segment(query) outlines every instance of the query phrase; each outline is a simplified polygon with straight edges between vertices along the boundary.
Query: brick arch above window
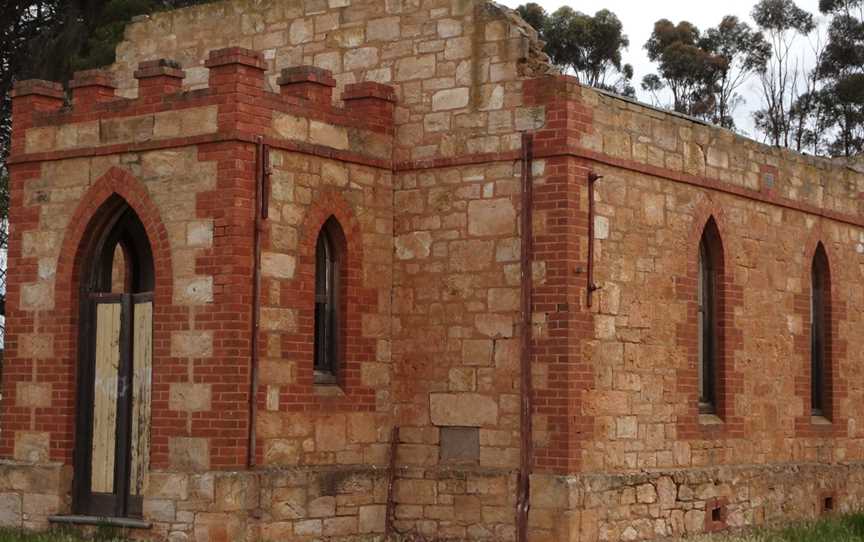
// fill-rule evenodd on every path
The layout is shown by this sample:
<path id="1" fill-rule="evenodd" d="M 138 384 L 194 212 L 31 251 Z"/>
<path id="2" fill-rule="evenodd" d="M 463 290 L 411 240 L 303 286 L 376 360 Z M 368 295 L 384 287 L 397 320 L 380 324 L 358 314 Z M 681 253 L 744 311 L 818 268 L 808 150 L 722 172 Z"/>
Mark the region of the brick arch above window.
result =
<path id="1" fill-rule="evenodd" d="M 169 238 L 157 207 L 150 198 L 143 184 L 129 172 L 117 167 L 112 167 L 94 183 L 82 197 L 67 226 L 59 255 L 54 285 L 55 293 L 55 311 L 64 317 L 69 323 L 55 340 L 55 362 L 65 376 L 55 388 L 74 398 L 75 369 L 78 352 L 78 309 L 80 277 L 87 252 L 85 245 L 99 223 L 99 214 L 106 210 L 105 203 L 114 198 L 122 198 L 134 211 L 143 224 L 150 243 L 155 271 L 154 308 L 154 319 L 159 320 L 172 310 L 173 273 Z M 52 459 L 71 463 L 75 438 L 74 427 L 74 401 L 68 401 L 56 409 L 55 416 L 62 421 L 58 430 L 52 433 L 52 455 Z M 167 343 L 170 339 L 170 331 L 156 326 L 153 337 L 154 344 Z"/>
<path id="2" fill-rule="evenodd" d="M 674 277 L 675 298 L 687 305 L 687 320 L 678 325 L 676 332 L 677 346 L 685 354 L 683 365 L 677 368 L 676 390 L 678 421 L 677 428 L 681 439 L 714 439 L 735 437 L 743 432 L 743 417 L 734 408 L 736 394 L 743 390 L 742 376 L 734 370 L 734 352 L 743 338 L 734 325 L 734 310 L 741 300 L 741 288 L 735 285 L 731 265 L 734 259 L 730 253 L 734 244 L 725 232 L 731 231 L 723 208 L 710 198 L 698 204 L 694 211 L 686 239 L 687 265 L 682 275 Z M 699 337 L 698 296 L 700 244 L 706 234 L 712 246 L 712 255 L 717 259 L 716 280 L 716 365 L 715 376 L 716 394 L 714 410 L 711 414 L 700 414 L 699 399 Z"/>
<path id="3" fill-rule="evenodd" d="M 846 380 L 843 376 L 843 362 L 846 358 L 847 344 L 839 335 L 840 325 L 847 318 L 847 303 L 840 295 L 836 286 L 842 273 L 843 260 L 837 252 L 835 245 L 827 240 L 831 237 L 820 222 L 812 230 L 802 246 L 803 256 L 800 261 L 800 275 L 801 292 L 794 296 L 793 311 L 801 321 L 800 332 L 794 336 L 794 357 L 797 367 L 794 386 L 796 396 L 803 410 L 795 420 L 795 435 L 801 437 L 814 437 L 825 436 L 842 437 L 848 434 L 848 418 L 842 407 L 848 393 Z M 824 354 L 824 403 L 821 415 L 817 417 L 812 416 L 811 391 L 811 326 L 812 280 L 813 265 L 820 252 L 826 261 L 828 284 L 826 302 L 827 314 L 825 330 L 827 337 Z"/>
<path id="4" fill-rule="evenodd" d="M 376 339 L 365 335 L 365 316 L 378 314 L 378 290 L 364 286 L 364 258 L 363 231 L 351 205 L 338 192 L 331 190 L 319 193 L 306 211 L 300 226 L 297 250 L 297 266 L 295 276 L 282 288 L 281 303 L 283 307 L 297 308 L 297 332 L 283 338 L 283 355 L 298 360 L 296 383 L 287 387 L 280 393 L 290 395 L 291 400 L 280 402 L 287 405 L 315 404 L 323 411 L 370 411 L 374 409 L 376 391 L 362 383 L 362 363 L 375 359 Z M 341 317 L 340 365 L 336 381 L 341 393 L 327 394 L 316 393 L 313 373 L 314 349 L 315 270 L 317 241 L 322 228 L 330 220 L 336 220 L 344 236 L 344 253 L 340 265 Z"/>
<path id="5" fill-rule="evenodd" d="M 86 250 L 80 250 L 87 241 L 92 229 L 98 225 L 100 212 L 104 211 L 104 204 L 114 197 L 122 198 L 138 216 L 146 231 L 153 253 L 154 265 L 156 274 L 154 296 L 157 304 L 170 304 L 173 285 L 170 245 L 167 230 L 161 220 L 159 210 L 150 198 L 142 183 L 129 172 L 117 167 L 112 167 L 90 187 L 82 197 L 67 227 L 58 261 L 55 290 L 59 294 L 63 289 L 71 288 L 66 294 L 77 295 L 77 288 L 69 285 L 77 285 Z M 69 298 L 67 307 L 75 307 L 74 299 Z M 57 295 L 58 302 L 68 300 L 62 295 Z"/>

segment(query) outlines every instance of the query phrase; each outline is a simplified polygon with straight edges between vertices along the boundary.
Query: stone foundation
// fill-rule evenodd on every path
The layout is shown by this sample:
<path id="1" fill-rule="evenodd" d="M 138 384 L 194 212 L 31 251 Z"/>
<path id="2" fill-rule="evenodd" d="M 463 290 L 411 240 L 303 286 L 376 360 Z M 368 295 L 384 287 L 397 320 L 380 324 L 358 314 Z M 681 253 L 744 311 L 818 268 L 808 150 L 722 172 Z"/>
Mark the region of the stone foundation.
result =
<path id="1" fill-rule="evenodd" d="M 156 14 L 130 24 L 111 71 L 77 74 L 68 108 L 59 82 L 18 81 L 13 98 L 8 313 L 0 430 L 0 472 L 0 525 L 47 528 L 49 514 L 70 512 L 72 465 L 77 463 L 76 508 L 136 516 L 122 494 L 112 506 L 89 508 L 107 496 L 88 494 L 86 379 L 88 321 L 78 321 L 97 240 L 110 233 L 106 220 L 120 199 L 140 221 L 154 260 L 152 374 L 136 381 L 150 386 L 148 459 L 142 518 L 154 526 L 133 535 L 175 542 L 236 542 L 264 540 L 381 540 L 388 500 L 393 499 L 393 531 L 421 540 L 516 540 L 517 471 L 525 460 L 532 464 L 531 542 L 647 540 L 817 516 L 826 508 L 851 511 L 863 501 L 864 351 L 859 346 L 864 316 L 864 175 L 840 163 L 769 148 L 719 129 L 578 85 L 576 79 L 552 74 L 533 31 L 510 11 L 485 0 L 231 0 Z M 716 412 L 700 416 L 698 383 L 698 248 L 707 224 L 715 228 L 718 282 Z M 338 315 L 335 338 L 340 360 L 333 375 L 315 374 L 320 234 L 331 219 L 339 225 Z M 810 310 L 812 256 L 823 249 L 830 263 L 830 348 L 825 353 L 824 417 L 811 417 Z M 267 211 L 255 209 L 259 188 L 266 190 Z M 394 491 L 388 494 L 391 459 L 397 467 Z M 523 411 L 531 414 L 532 434 L 524 434 Z M 532 243 L 522 239 L 529 213 Z M 254 277 L 261 245 L 260 282 Z M 521 347 L 530 328 L 530 353 Z M 532 390 L 521 387 L 530 369 Z"/>
<path id="2" fill-rule="evenodd" d="M 693 535 L 718 530 L 756 527 L 790 521 L 815 519 L 826 513 L 856 511 L 864 504 L 864 462 L 823 465 L 811 463 L 670 470 L 625 474 L 588 474 L 573 476 L 533 475 L 531 491 L 530 540 L 567 540 L 575 542 L 652 540 Z M 368 541 L 384 539 L 388 481 L 387 467 L 362 467 L 265 469 L 239 472 L 214 471 L 201 473 L 151 472 L 144 512 L 154 528 L 129 532 L 135 538 L 181 541 L 220 540 L 251 542 L 262 540 L 295 540 Z M 428 469 L 400 467 L 394 487 L 393 536 L 419 536 L 423 540 L 514 540 L 515 472 L 487 469 L 455 468 Z M 40 465 L 5 462 L 0 465 L 0 526 L 33 529 L 47 529 L 49 515 L 69 513 L 71 471 L 59 465 Z"/>
<path id="3" fill-rule="evenodd" d="M 864 502 L 864 462 L 829 465 L 806 463 L 763 466 L 742 466 L 655 471 L 630 474 L 588 474 L 566 477 L 540 475 L 532 477 L 532 500 L 531 529 L 535 540 L 569 540 L 574 542 L 651 540 L 686 536 L 721 530 L 755 527 L 797 520 L 810 520 L 831 512 L 851 512 L 859 509 Z"/>

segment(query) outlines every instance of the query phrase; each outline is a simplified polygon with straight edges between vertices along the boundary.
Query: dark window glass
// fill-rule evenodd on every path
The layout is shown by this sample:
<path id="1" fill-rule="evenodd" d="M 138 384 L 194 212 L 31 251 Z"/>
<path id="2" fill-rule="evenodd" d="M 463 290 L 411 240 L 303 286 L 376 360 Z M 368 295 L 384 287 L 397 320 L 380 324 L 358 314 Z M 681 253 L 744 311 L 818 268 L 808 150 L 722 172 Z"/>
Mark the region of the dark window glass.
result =
<path id="1" fill-rule="evenodd" d="M 703 413 L 716 413 L 716 395 L 717 339 L 716 335 L 717 325 L 716 274 L 715 258 L 708 237 L 709 232 L 706 231 L 701 240 L 699 249 L 698 298 L 698 356 L 699 410 Z"/>
<path id="2" fill-rule="evenodd" d="M 338 367 L 338 302 L 339 256 L 335 237 L 339 227 L 335 220 L 331 219 L 324 226 L 318 236 L 316 247 L 315 291 L 315 317 L 314 360 L 315 382 L 320 383 L 334 383 Z"/>
<path id="3" fill-rule="evenodd" d="M 826 371 L 827 335 L 829 327 L 829 318 L 827 302 L 830 296 L 830 285 L 827 254 L 820 242 L 813 259 L 811 274 L 811 406 L 813 415 L 824 415 L 826 404 L 826 382 L 825 375 Z"/>

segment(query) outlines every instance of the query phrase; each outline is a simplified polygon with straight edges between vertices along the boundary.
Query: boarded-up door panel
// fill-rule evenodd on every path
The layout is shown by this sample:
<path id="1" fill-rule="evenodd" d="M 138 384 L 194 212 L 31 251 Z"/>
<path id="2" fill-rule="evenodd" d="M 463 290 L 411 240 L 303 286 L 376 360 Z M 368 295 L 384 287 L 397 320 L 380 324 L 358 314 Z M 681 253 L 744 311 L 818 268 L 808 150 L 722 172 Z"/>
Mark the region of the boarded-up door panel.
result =
<path id="1" fill-rule="evenodd" d="M 116 450 L 118 382 L 120 365 L 121 305 L 117 303 L 101 303 L 96 305 L 94 388 L 93 389 L 93 426 L 91 468 L 91 490 L 95 493 L 114 493 L 115 456 Z"/>
<path id="2" fill-rule="evenodd" d="M 140 301 L 135 300 L 133 314 L 133 380 L 130 483 L 130 494 L 134 496 L 143 495 L 145 487 L 147 463 L 149 458 L 150 438 L 150 415 L 152 360 L 152 301 Z"/>

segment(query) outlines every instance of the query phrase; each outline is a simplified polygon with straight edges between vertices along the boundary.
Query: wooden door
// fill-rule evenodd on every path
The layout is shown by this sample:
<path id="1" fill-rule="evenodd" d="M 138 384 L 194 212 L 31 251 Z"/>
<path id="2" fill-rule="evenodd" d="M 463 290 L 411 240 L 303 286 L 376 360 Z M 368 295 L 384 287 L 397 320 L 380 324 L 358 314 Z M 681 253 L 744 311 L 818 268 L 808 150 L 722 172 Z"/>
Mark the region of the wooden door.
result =
<path id="1" fill-rule="evenodd" d="M 82 305 L 82 337 L 84 341 L 79 382 L 78 432 L 80 446 L 76 446 L 75 491 L 75 512 L 88 515 L 121 517 L 140 516 L 149 451 L 150 393 L 152 358 L 152 297 L 151 293 L 135 294 L 117 294 L 89 293 L 89 302 Z"/>

